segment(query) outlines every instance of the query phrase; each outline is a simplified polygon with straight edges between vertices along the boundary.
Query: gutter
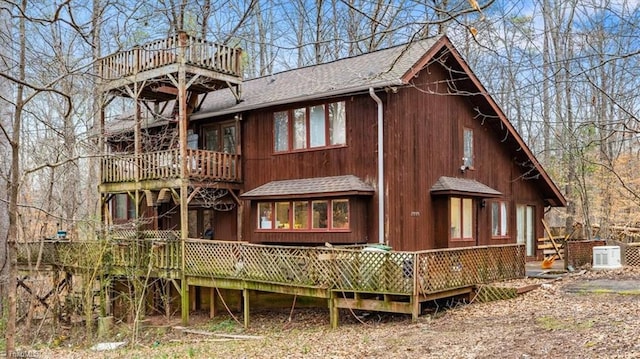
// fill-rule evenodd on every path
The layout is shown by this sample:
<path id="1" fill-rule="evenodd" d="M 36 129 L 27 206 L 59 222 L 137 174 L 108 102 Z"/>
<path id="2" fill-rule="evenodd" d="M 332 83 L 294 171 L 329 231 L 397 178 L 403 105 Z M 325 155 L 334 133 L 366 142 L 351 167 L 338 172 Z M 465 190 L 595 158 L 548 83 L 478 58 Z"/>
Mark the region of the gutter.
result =
<path id="1" fill-rule="evenodd" d="M 378 206 L 378 244 L 385 244 L 385 212 L 384 173 L 384 146 L 383 142 L 384 138 L 383 133 L 383 104 L 381 99 L 376 95 L 373 87 L 369 87 L 369 93 L 371 97 L 377 104 L 377 123 L 378 131 L 377 135 L 378 149 Z"/>

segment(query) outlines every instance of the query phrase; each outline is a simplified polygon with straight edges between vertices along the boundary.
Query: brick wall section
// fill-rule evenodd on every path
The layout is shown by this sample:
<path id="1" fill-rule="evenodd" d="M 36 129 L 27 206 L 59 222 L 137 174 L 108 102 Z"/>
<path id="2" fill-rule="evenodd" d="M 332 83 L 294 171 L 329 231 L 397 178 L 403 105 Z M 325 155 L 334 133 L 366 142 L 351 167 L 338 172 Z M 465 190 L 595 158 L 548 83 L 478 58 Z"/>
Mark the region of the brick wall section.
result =
<path id="1" fill-rule="evenodd" d="M 574 268 L 580 268 L 586 266 L 591 266 L 593 262 L 593 247 L 606 245 L 606 241 L 602 240 L 582 240 L 578 241 L 567 241 L 565 245 L 565 267 L 571 266 Z"/>

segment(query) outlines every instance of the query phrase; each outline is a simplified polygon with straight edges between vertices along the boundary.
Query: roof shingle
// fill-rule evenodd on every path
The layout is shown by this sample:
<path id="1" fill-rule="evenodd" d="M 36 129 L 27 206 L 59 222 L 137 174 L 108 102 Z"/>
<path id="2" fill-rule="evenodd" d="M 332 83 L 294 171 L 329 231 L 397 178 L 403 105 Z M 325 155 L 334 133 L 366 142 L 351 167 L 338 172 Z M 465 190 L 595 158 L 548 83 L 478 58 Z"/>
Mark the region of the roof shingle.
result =
<path id="1" fill-rule="evenodd" d="M 442 176 L 438 180 L 431 188 L 430 190 L 432 194 L 463 194 L 474 195 L 482 197 L 497 197 L 502 196 L 502 193 L 490 187 L 475 180 Z"/>
<path id="2" fill-rule="evenodd" d="M 241 197 L 251 199 L 267 198 L 304 197 L 311 197 L 319 195 L 370 195 L 375 191 L 373 187 L 369 185 L 356 176 L 350 175 L 336 176 L 300 179 L 273 181 L 265 184 L 242 194 Z"/>
<path id="3" fill-rule="evenodd" d="M 438 38 L 431 38 L 411 43 L 327 63 L 290 70 L 263 77 L 245 81 L 242 85 L 242 102 L 236 104 L 235 98 L 228 89 L 224 89 L 209 93 L 199 112 L 192 115 L 192 119 L 202 118 L 225 114 L 245 111 L 258 108 L 319 98 L 334 96 L 366 90 L 370 87 L 380 87 L 396 85 L 401 85 L 403 75 L 410 71 L 436 42 Z"/>

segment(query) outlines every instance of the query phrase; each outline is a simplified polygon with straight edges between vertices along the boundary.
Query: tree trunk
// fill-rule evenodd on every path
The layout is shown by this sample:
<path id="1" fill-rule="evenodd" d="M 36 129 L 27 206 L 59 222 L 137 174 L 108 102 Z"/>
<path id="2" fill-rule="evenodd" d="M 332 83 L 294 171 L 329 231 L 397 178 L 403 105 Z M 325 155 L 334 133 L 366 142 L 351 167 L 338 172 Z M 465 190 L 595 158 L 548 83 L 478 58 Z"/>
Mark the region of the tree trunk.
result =
<path id="1" fill-rule="evenodd" d="M 9 222 L 8 245 L 9 268 L 8 289 L 8 309 L 6 334 L 6 351 L 8 359 L 15 353 L 15 343 L 17 312 L 17 257 L 16 242 L 18 238 L 18 205 L 20 170 L 20 141 L 22 122 L 22 114 L 24 103 L 24 84 L 18 83 L 16 89 L 15 113 L 13 119 L 11 146 L 11 176 L 9 182 Z M 26 77 L 25 73 L 26 61 L 26 26 L 24 17 L 20 17 L 19 24 L 19 29 L 18 78 L 23 82 Z M 27 0 L 22 0 L 21 5 L 22 12 L 26 12 Z"/>

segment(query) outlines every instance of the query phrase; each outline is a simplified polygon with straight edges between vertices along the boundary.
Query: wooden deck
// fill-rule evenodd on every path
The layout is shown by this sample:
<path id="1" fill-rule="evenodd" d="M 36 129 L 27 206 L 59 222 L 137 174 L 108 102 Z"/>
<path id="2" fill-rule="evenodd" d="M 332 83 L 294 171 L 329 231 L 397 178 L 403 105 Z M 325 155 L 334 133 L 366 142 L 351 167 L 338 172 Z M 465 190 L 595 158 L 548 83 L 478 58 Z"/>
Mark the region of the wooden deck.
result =
<path id="1" fill-rule="evenodd" d="M 113 154 L 103 157 L 101 183 L 134 182 L 138 177 L 140 181 L 150 180 L 175 179 L 180 178 L 180 170 L 181 160 L 178 148 L 173 150 L 146 152 L 138 155 L 134 154 Z M 242 182 L 240 155 L 203 150 L 187 149 L 187 178 L 191 179 L 230 182 Z"/>
<path id="2" fill-rule="evenodd" d="M 179 232 L 161 231 L 136 233 L 133 231 L 110 236 L 108 240 L 87 242 L 49 241 L 20 244 L 19 249 L 19 264 L 35 263 L 39 257 L 40 262 L 60 267 L 71 272 L 100 266 L 114 276 L 144 276 L 148 274 L 154 277 L 185 280 L 187 285 L 243 290 L 254 290 L 325 298 L 329 299 L 333 325 L 337 325 L 337 308 L 367 309 L 411 314 L 416 318 L 420 311 L 420 303 L 440 297 L 468 293 L 476 284 L 525 277 L 525 250 L 523 245 L 491 246 L 405 252 L 373 250 L 355 247 L 348 248 L 332 247 L 301 247 L 257 245 L 247 243 L 190 239 L 183 241 L 179 240 Z"/>
<path id="3" fill-rule="evenodd" d="M 172 86 L 172 80 L 166 75 L 175 75 L 180 65 L 184 68 L 189 79 L 193 79 L 190 91 L 197 93 L 205 93 L 217 88 L 240 84 L 242 80 L 242 50 L 195 37 L 182 32 L 168 38 L 158 40 L 126 50 L 116 52 L 99 60 L 98 65 L 98 73 L 102 91 L 120 90 L 131 83 L 136 82 L 142 85 L 140 89 L 142 98 L 158 98 L 164 92 L 165 86 Z M 175 98 L 175 94 L 171 91 L 167 93 L 166 100 Z M 125 91 L 120 95 L 126 95 Z"/>

